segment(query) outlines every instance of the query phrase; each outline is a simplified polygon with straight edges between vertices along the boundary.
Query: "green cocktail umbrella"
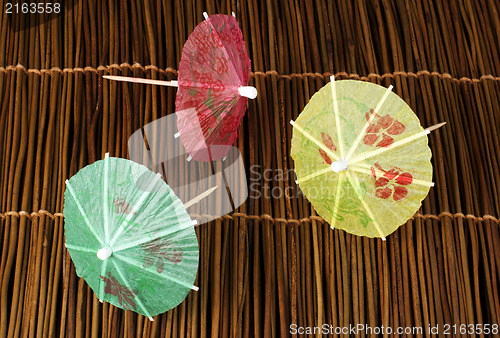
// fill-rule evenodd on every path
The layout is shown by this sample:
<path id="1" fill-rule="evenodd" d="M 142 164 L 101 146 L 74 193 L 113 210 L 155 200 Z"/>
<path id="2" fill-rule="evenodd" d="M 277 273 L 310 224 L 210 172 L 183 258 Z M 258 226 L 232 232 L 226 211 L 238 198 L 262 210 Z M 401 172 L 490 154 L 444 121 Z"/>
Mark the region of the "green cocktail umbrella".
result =
<path id="1" fill-rule="evenodd" d="M 191 289 L 198 290 L 194 285 L 197 272 L 199 255 L 197 238 L 193 227 L 195 223 L 186 212 L 186 208 L 160 176 L 143 166 L 128 160 L 117 158 L 110 158 L 107 153 L 105 159 L 94 163 L 82 169 L 66 183 L 64 210 L 66 246 L 75 265 L 77 275 L 84 278 L 100 300 L 108 302 L 123 309 L 132 310 L 151 318 L 174 307 L 183 301 Z"/>

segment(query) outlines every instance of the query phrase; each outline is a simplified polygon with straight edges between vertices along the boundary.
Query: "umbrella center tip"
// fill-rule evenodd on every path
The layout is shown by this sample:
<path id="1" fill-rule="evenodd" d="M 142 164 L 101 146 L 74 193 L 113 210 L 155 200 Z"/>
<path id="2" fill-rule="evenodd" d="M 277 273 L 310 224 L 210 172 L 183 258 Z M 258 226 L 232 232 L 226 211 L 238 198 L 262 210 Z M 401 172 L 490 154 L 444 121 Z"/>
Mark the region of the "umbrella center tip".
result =
<path id="1" fill-rule="evenodd" d="M 339 159 L 339 160 L 334 162 L 331 164 L 331 168 L 334 172 L 338 173 L 342 171 L 346 170 L 349 168 L 349 164 L 347 160 L 345 159 Z"/>
<path id="2" fill-rule="evenodd" d="M 241 86 L 238 88 L 238 92 L 240 96 L 242 96 L 246 97 L 250 99 L 255 99 L 257 96 L 257 90 L 255 87 L 249 86 Z"/>
<path id="3" fill-rule="evenodd" d="M 103 247 L 97 251 L 97 257 L 102 260 L 104 261 L 105 260 L 111 256 L 112 252 L 111 248 L 107 247 Z"/>

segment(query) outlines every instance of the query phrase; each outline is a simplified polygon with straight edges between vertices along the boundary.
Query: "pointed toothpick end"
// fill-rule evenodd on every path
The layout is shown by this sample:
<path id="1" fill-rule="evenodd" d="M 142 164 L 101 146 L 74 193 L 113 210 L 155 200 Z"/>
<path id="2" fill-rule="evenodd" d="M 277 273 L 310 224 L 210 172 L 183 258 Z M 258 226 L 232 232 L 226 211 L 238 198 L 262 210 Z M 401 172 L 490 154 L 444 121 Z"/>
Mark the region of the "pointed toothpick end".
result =
<path id="1" fill-rule="evenodd" d="M 190 200 L 185 203 L 184 204 L 185 209 L 187 209 L 191 206 L 197 203 L 203 199 L 208 196 L 218 188 L 218 186 L 214 186 L 216 187 L 213 187 L 204 192 Z M 197 222 L 195 221 L 194 221 L 192 222 Z"/>
<path id="2" fill-rule="evenodd" d="M 199 287 L 193 285 L 191 289 L 195 291 L 199 291 Z"/>
<path id="3" fill-rule="evenodd" d="M 290 120 L 290 124 L 293 126 L 295 122 L 292 120 Z"/>
<path id="4" fill-rule="evenodd" d="M 429 133 L 445 125 L 448 122 L 443 122 L 432 126 L 425 129 L 426 132 Z"/>
<path id="5" fill-rule="evenodd" d="M 382 241 L 386 241 L 386 238 L 385 237 L 381 237 Z"/>
<path id="6" fill-rule="evenodd" d="M 208 19 L 208 15 L 207 12 L 203 12 L 203 15 L 206 21 Z"/>
<path id="7" fill-rule="evenodd" d="M 122 76 L 108 75 L 104 75 L 102 76 L 104 79 L 120 81 L 126 81 L 122 79 Z"/>
<path id="8" fill-rule="evenodd" d="M 155 320 L 151 317 L 148 317 L 149 320 L 153 322 Z"/>

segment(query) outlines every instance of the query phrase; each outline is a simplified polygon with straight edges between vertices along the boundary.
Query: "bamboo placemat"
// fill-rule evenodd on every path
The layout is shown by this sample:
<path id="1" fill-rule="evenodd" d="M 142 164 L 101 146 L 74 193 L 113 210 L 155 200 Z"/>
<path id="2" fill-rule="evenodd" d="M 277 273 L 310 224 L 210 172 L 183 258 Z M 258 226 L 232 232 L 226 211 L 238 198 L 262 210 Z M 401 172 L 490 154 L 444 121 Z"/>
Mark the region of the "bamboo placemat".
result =
<path id="1" fill-rule="evenodd" d="M 311 327 L 325 324 L 342 328 L 362 323 L 372 327 L 423 327 L 425 337 L 430 326 L 450 324 L 500 324 L 500 239 L 499 234 L 500 198 L 500 4 L 495 0 L 435 1 L 392 1 L 232 0 L 224 1 L 138 0 L 127 2 L 84 0 L 52 19 L 35 16 L 0 15 L 0 280 L 0 337 L 99 336 L 122 337 L 289 337 L 292 325 Z M 236 143 L 244 159 L 249 183 L 254 183 L 248 201 L 234 213 L 197 227 L 200 245 L 199 292 L 192 292 L 180 306 L 150 321 L 141 316 L 100 303 L 82 279 L 78 279 L 63 243 L 63 204 L 64 182 L 81 168 L 110 152 L 111 156 L 128 157 L 127 138 L 140 127 L 174 111 L 175 89 L 113 83 L 100 78 L 107 74 L 174 80 L 183 44 L 206 10 L 211 14 L 236 12 L 252 63 L 251 85 L 257 86 L 259 97 L 250 103 Z M 389 86 L 411 106 L 425 127 L 447 120 L 447 126 L 428 137 L 433 156 L 435 184 L 419 212 L 384 242 L 332 231 L 299 193 L 289 170 L 294 168 L 289 154 L 291 130 L 288 120 L 296 118 L 311 96 L 327 82 L 332 73 L 339 79 L 359 79 Z"/>

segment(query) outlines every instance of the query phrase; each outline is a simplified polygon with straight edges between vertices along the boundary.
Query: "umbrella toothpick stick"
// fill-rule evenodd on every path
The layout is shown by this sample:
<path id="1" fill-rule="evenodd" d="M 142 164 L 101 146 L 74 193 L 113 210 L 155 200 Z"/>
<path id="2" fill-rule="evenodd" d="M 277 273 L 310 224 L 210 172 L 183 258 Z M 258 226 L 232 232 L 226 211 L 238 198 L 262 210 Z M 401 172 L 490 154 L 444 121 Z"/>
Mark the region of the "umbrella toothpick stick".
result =
<path id="1" fill-rule="evenodd" d="M 389 146 L 377 149 L 376 150 L 364 153 L 352 159 L 349 163 L 351 165 L 355 164 L 361 161 L 366 159 L 380 154 L 408 143 L 418 139 L 421 137 L 428 135 L 431 131 L 435 130 L 445 125 L 446 121 L 441 123 L 437 124 L 427 128 L 420 132 L 408 137 L 398 141 Z"/>
<path id="2" fill-rule="evenodd" d="M 111 80 L 136 83 L 149 84 L 164 86 L 177 87 L 178 87 L 178 81 L 172 80 L 174 81 L 166 81 L 149 79 L 139 78 L 121 76 L 105 75 L 103 78 Z"/>
<path id="3" fill-rule="evenodd" d="M 190 200 L 184 204 L 185 209 L 187 209 L 193 205 L 197 203 L 203 199 L 208 196 L 218 188 L 218 186 L 215 186 L 204 192 L 194 198 Z"/>
<path id="4" fill-rule="evenodd" d="M 359 165 L 351 165 L 349 169 L 355 172 L 368 175 L 370 176 L 374 174 L 372 172 L 371 170 L 379 176 L 383 176 L 384 174 L 383 172 L 375 168 L 371 167 L 365 168 L 367 167 L 363 167 L 358 164 Z M 411 182 L 418 185 L 429 187 L 434 187 L 435 183 L 434 182 L 430 182 L 417 179 L 412 177 Z"/>
<path id="5" fill-rule="evenodd" d="M 128 77 L 124 76 L 104 75 L 103 78 L 111 80 L 126 82 L 156 85 L 174 87 L 179 87 L 179 83 L 175 80 L 169 81 L 157 80 L 140 78 Z M 257 96 L 257 91 L 255 87 L 251 86 L 239 86 L 238 91 L 239 95 L 246 97 L 250 99 L 255 99 Z M 195 88 L 202 88 L 211 87 L 211 84 L 201 83 L 190 83 L 189 86 Z"/>

